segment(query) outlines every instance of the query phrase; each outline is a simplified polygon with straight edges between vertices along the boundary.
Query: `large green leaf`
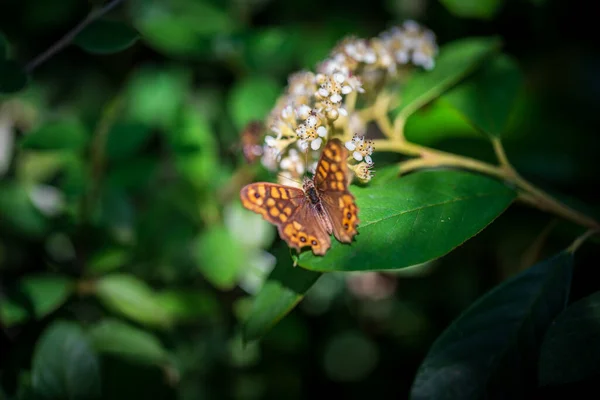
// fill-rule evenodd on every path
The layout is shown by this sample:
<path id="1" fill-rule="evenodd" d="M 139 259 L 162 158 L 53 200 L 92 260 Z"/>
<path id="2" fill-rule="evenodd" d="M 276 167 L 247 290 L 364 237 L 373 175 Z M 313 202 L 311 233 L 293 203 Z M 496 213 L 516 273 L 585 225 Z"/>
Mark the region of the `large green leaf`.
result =
<path id="1" fill-rule="evenodd" d="M 105 19 L 99 19 L 89 25 L 76 36 L 74 43 L 85 50 L 91 53 L 102 54 L 108 54 L 121 51 L 133 45 L 138 40 L 138 33 L 131 27 L 123 22 Z"/>
<path id="2" fill-rule="evenodd" d="M 453 14 L 459 17 L 468 18 L 475 18 L 488 20 L 494 17 L 504 2 L 503 0 L 441 0 L 441 3 Z"/>
<path id="3" fill-rule="evenodd" d="M 124 322 L 114 319 L 105 319 L 91 327 L 88 333 L 91 343 L 95 350 L 101 353 L 111 354 L 144 364 L 164 365 L 168 361 L 168 353 L 164 348 L 158 338 L 149 332 L 142 330 Z"/>
<path id="4" fill-rule="evenodd" d="M 419 369 L 411 391 L 411 399 L 481 399 L 493 394 L 493 398 L 521 398 L 526 390 L 535 387 L 535 373 L 539 346 L 544 333 L 554 318 L 566 307 L 572 275 L 572 253 L 563 252 L 520 273 L 488 292 L 458 317 L 435 342 Z"/>
<path id="5" fill-rule="evenodd" d="M 95 399 L 100 397 L 100 374 L 98 360 L 80 327 L 76 323 L 61 321 L 56 321 L 46 329 L 38 341 L 34 352 L 32 364 L 32 386 L 35 393 L 42 399 L 73 400 Z"/>
<path id="6" fill-rule="evenodd" d="M 121 274 L 112 274 L 99 279 L 96 284 L 96 292 L 99 299 L 104 303 L 106 307 L 134 321 L 151 326 L 168 326 L 171 322 L 169 314 L 161 305 L 156 298 L 155 292 L 143 281 L 131 275 Z"/>
<path id="7" fill-rule="evenodd" d="M 474 38 L 461 39 L 442 46 L 434 69 L 430 71 L 417 71 L 406 83 L 401 92 L 401 105 L 391 113 L 396 114 L 401 118 L 405 119 L 414 112 L 443 93 L 474 69 L 482 62 L 499 48 L 500 43 L 497 38 L 489 37 L 472 37 Z"/>
<path id="8" fill-rule="evenodd" d="M 563 384 L 585 379 L 600 374 L 600 317 L 600 291 L 595 293 L 572 304 L 556 318 L 546 333 L 541 348 L 538 376 L 540 385 L 552 385 Z"/>
<path id="9" fill-rule="evenodd" d="M 26 86 L 28 82 L 28 77 L 24 70 L 17 62 L 10 60 L 4 60 L 0 56 L 0 95 L 5 94 L 10 94 L 18 92 Z"/>
<path id="10" fill-rule="evenodd" d="M 279 251 L 278 263 L 269 276 L 258 293 L 253 298 L 251 310 L 244 323 L 243 330 L 243 339 L 245 343 L 261 338 L 302 300 L 305 294 L 313 285 L 321 275 L 321 273 L 306 270 L 292 265 L 291 260 L 286 251 Z"/>
<path id="11" fill-rule="evenodd" d="M 325 256 L 315 256 L 309 251 L 303 251 L 299 258 L 300 265 L 305 268 L 318 271 L 356 271 L 398 269 L 429 261 L 447 253 L 481 231 L 508 207 L 515 197 L 514 191 L 499 181 L 477 174 L 454 170 L 431 170 L 418 172 L 396 179 L 375 178 L 369 186 L 352 188 L 359 211 L 360 222 L 357 235 L 352 245 L 342 244 L 332 238 L 332 246 Z M 390 177 L 384 169 L 380 175 Z"/>
<path id="12" fill-rule="evenodd" d="M 85 128 L 80 121 L 74 119 L 72 120 L 64 120 L 48 122 L 35 130 L 26 134 L 24 138 L 21 142 L 21 146 L 28 149 L 51 150 L 81 150 L 87 143 L 89 138 Z"/>
<path id="13" fill-rule="evenodd" d="M 505 54 L 500 54 L 486 62 L 484 66 L 473 75 L 442 96 L 442 100 L 447 101 L 460 112 L 475 126 L 487 134 L 494 136 L 499 136 L 503 134 L 507 126 L 508 121 L 523 80 L 522 73 L 514 60 Z"/>
<path id="14" fill-rule="evenodd" d="M 240 131 L 249 121 L 257 119 L 263 120 L 266 116 L 275 105 L 276 100 L 282 89 L 276 82 L 270 79 L 259 77 L 253 77 L 238 82 L 236 86 L 232 89 L 228 103 L 228 107 L 236 127 Z"/>

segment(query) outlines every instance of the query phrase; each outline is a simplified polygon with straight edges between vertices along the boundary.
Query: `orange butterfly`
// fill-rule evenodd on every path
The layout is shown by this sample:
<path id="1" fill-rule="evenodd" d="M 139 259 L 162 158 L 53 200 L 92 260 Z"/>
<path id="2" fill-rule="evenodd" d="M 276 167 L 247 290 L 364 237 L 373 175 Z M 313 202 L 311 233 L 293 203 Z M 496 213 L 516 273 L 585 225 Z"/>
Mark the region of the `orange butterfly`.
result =
<path id="1" fill-rule="evenodd" d="M 242 203 L 245 208 L 262 215 L 264 219 L 277 226 L 280 237 L 299 252 L 303 247 L 310 246 L 315 255 L 324 255 L 331 246 L 330 234 L 333 234 L 338 241 L 349 244 L 357 233 L 358 211 L 353 195 L 348 191 L 348 168 L 346 162 L 348 155 L 347 150 L 338 139 L 331 139 L 323 150 L 313 178 L 304 178 L 302 189 L 266 182 L 253 183 L 242 188 L 240 194 Z"/>

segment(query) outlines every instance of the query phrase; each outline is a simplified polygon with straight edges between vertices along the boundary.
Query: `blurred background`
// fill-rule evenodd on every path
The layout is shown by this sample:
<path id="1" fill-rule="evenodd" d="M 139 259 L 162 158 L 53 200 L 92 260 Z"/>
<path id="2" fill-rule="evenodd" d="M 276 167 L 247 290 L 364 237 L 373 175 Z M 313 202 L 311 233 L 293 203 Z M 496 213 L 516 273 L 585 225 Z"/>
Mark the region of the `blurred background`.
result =
<path id="1" fill-rule="evenodd" d="M 271 177 L 258 166 L 249 169 L 242 156 L 240 135 L 248 120 L 264 118 L 285 86 L 289 73 L 314 68 L 345 35 L 369 37 L 411 18 L 435 32 L 439 45 L 468 36 L 500 36 L 506 52 L 516 59 L 524 74 L 524 82 L 505 142 L 509 158 L 526 177 L 570 203 L 597 215 L 599 134 L 600 54 L 592 29 L 596 21 L 591 2 L 548 0 L 491 0 L 478 2 L 454 0 L 319 1 L 245 0 L 126 0 L 108 15 L 134 44 L 115 54 L 106 54 L 99 39 L 92 53 L 82 38 L 34 70 L 27 88 L 0 101 L 0 398 L 30 398 L 36 345 L 45 329 L 58 320 L 70 320 L 89 330 L 99 354 L 103 398 L 230 399 L 311 398 L 327 391 L 343 398 L 406 398 L 416 371 L 432 342 L 462 310 L 497 283 L 567 246 L 581 230 L 552 216 L 515 204 L 484 231 L 442 259 L 393 273 L 326 274 L 311 288 L 302 302 L 261 341 L 242 346 L 238 323 L 249 310 L 250 300 L 277 262 L 289 266 L 289 252 L 270 225 L 240 207 L 238 192 L 244 182 Z M 7 40 L 11 57 L 25 65 L 85 18 L 93 1 L 0 0 L 0 31 Z M 408 119 L 406 133 L 415 142 L 492 161 L 494 156 L 488 141 L 441 102 L 434 102 Z M 593 281 L 590 268 L 576 268 L 573 298 L 587 294 Z M 593 264 L 597 252 L 585 246 L 576 258 L 576 265 Z M 56 363 L 61 361 L 60 349 L 54 349 Z"/>

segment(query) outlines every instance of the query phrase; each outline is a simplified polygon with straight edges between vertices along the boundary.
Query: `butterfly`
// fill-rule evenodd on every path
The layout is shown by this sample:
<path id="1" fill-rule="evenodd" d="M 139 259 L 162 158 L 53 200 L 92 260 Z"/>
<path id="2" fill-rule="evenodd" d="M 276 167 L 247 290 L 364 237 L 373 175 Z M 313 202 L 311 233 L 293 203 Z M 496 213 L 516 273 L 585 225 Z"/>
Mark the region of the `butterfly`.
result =
<path id="1" fill-rule="evenodd" d="M 280 237 L 286 241 L 288 245 L 300 252 L 303 247 L 310 246 L 314 255 L 324 255 L 331 246 L 330 234 L 333 234 L 338 241 L 350 244 L 356 234 L 359 221 L 357 208 L 354 197 L 348 190 L 348 167 L 346 163 L 348 152 L 339 139 L 334 138 L 329 141 L 323 150 L 312 178 L 305 177 L 301 189 L 294 187 L 265 182 L 252 183 L 242 188 L 240 192 L 241 201 L 244 207 L 263 216 L 265 220 L 277 226 Z"/>
<path id="2" fill-rule="evenodd" d="M 264 126 L 259 120 L 253 120 L 248 122 L 243 131 L 241 135 L 241 142 L 243 154 L 245 159 L 248 164 L 254 163 L 258 157 L 259 157 L 263 154 L 263 150 L 259 143 L 260 136 L 263 132 Z"/>

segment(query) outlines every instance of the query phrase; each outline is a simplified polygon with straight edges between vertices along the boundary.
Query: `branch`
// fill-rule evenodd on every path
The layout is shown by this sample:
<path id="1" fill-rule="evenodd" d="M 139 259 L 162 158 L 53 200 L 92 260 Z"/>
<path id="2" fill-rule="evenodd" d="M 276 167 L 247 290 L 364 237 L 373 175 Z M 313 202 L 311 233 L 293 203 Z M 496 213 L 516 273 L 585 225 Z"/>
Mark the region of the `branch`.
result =
<path id="1" fill-rule="evenodd" d="M 29 74 L 33 72 L 38 67 L 50 58 L 70 44 L 79 33 L 92 22 L 101 17 L 120 4 L 124 0 L 112 0 L 101 8 L 92 10 L 85 19 L 59 40 L 52 45 L 47 50 L 40 54 L 25 66 L 25 71 Z"/>

